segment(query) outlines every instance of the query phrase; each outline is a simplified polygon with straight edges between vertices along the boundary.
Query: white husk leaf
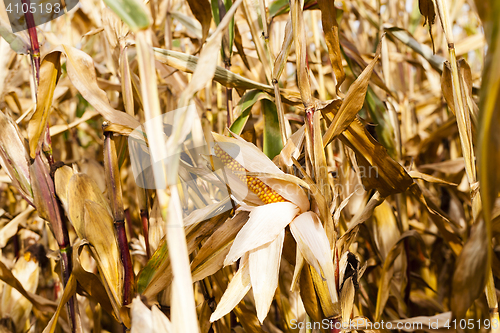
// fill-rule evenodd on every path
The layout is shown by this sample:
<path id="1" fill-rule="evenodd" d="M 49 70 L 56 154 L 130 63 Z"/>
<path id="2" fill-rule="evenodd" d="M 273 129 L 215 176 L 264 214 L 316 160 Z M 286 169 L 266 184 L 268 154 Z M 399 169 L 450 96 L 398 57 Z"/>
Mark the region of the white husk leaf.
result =
<path id="1" fill-rule="evenodd" d="M 136 333 L 153 332 L 153 323 L 151 310 L 148 309 L 145 304 L 141 301 L 139 296 L 135 297 L 132 302 L 131 313 L 131 333 Z"/>
<path id="2" fill-rule="evenodd" d="M 338 298 L 336 286 L 335 277 L 329 242 L 323 227 L 317 215 L 312 212 L 307 212 L 300 215 L 290 223 L 290 229 L 302 254 L 308 263 L 316 269 L 316 270 L 327 282 L 331 298 L 334 303 L 338 302 Z"/>
<path id="3" fill-rule="evenodd" d="M 224 262 L 225 266 L 230 265 L 238 259 L 245 253 L 273 241 L 280 233 L 293 219 L 300 210 L 295 204 L 288 202 L 277 202 L 253 208 L 250 214 L 249 220 L 236 236 L 230 251 Z"/>
<path id="4" fill-rule="evenodd" d="M 258 319 L 262 324 L 266 317 L 272 302 L 278 284 L 279 270 L 285 232 L 283 229 L 276 239 L 270 243 L 255 250 L 250 252 L 249 257 L 249 266 L 251 282 L 254 296 Z"/>
<path id="5" fill-rule="evenodd" d="M 152 315 L 153 329 L 154 327 L 153 333 L 168 333 L 172 332 L 172 326 L 170 321 L 166 315 L 157 307 L 153 306 L 151 310 Z"/>
<path id="6" fill-rule="evenodd" d="M 222 297 L 216 309 L 212 314 L 210 318 L 210 322 L 216 321 L 231 311 L 241 300 L 247 293 L 250 289 L 251 285 L 249 269 L 249 263 L 248 256 L 245 256 L 242 260 L 239 269 L 233 277 Z"/>

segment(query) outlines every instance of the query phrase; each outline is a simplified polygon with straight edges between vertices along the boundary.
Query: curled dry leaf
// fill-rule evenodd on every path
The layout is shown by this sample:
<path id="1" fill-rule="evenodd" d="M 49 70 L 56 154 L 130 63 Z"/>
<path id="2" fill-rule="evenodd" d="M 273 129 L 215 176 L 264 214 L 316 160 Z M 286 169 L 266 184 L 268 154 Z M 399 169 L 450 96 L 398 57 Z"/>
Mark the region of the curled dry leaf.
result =
<path id="1" fill-rule="evenodd" d="M 30 300 L 24 297 L 21 292 L 12 287 L 12 286 L 8 284 L 2 287 L 1 313 L 3 318 L 11 318 L 15 328 L 23 327 L 33 307 L 33 305 Z M 35 292 L 38 286 L 40 270 L 37 262 L 33 260 L 27 261 L 24 257 L 20 257 L 16 262 L 12 270 L 12 274 L 23 287 L 26 292 L 33 293 Z"/>
<path id="2" fill-rule="evenodd" d="M 306 60 L 307 58 L 306 38 L 303 13 L 302 2 L 299 0 L 291 0 L 290 5 L 290 12 L 293 29 L 293 36 L 295 47 L 295 51 L 297 62 L 297 74 L 298 86 L 304 106 L 307 108 L 311 105 L 312 99 L 312 94 L 309 79 L 308 65 Z"/>
<path id="3" fill-rule="evenodd" d="M 210 8 L 206 0 L 201 1 L 191 0 L 187 0 L 189 6 L 193 14 L 200 23 L 202 30 L 202 43 L 207 37 L 209 32 L 212 16 Z"/>
<path id="4" fill-rule="evenodd" d="M 113 226 L 113 219 L 107 210 L 98 203 L 89 200 L 85 200 L 84 205 L 84 225 L 85 238 L 89 242 L 92 255 L 96 261 L 101 275 L 103 279 L 103 283 L 109 295 L 115 312 L 119 309 L 121 303 L 123 287 L 123 268 Z M 120 318 L 119 311 L 116 316 Z"/>
<path id="5" fill-rule="evenodd" d="M 134 118 L 128 114 L 114 109 L 110 105 L 105 92 L 98 86 L 95 72 L 94 61 L 88 54 L 71 46 L 61 45 L 53 50 L 52 53 L 62 53 L 66 55 L 66 68 L 70 79 L 72 83 L 85 99 L 108 121 L 112 123 L 129 129 L 131 132 L 138 127 L 140 127 L 140 123 Z"/>
<path id="6" fill-rule="evenodd" d="M 330 61 L 332 67 L 335 74 L 337 93 L 346 76 L 343 68 L 341 54 L 339 38 L 339 27 L 336 19 L 337 17 L 337 10 L 335 6 L 335 2 L 326 0 L 319 0 L 318 2 L 321 12 L 322 25 L 325 36 L 325 40 L 327 44 Z"/>
<path id="7" fill-rule="evenodd" d="M 0 163 L 2 167 L 7 173 L 13 182 L 13 184 L 17 186 L 23 195 L 29 202 L 33 201 L 32 196 L 33 196 L 31 187 L 29 165 L 29 156 L 22 137 L 17 126 L 11 118 L 0 111 L 0 126 L 2 129 L 2 135 L 0 135 Z"/>
<path id="8" fill-rule="evenodd" d="M 193 260 L 191 266 L 194 283 L 195 282 L 215 273 L 224 266 L 224 260 L 228 253 L 234 238 L 241 229 L 248 218 L 248 212 L 238 212 L 234 217 L 227 221 L 207 239 Z"/>
<path id="9" fill-rule="evenodd" d="M 489 247 L 483 245 L 489 243 L 487 235 L 486 224 L 483 219 L 476 222 L 472 230 L 470 239 L 465 244 L 458 258 L 453 277 L 452 286 L 452 299 L 451 308 L 453 313 L 453 317 L 457 319 L 463 319 L 468 309 L 472 304 L 484 291 L 488 276 L 488 270 L 491 256 Z"/>
<path id="10" fill-rule="evenodd" d="M 30 146 L 30 154 L 31 158 L 35 158 L 35 155 L 39 152 L 44 136 L 47 127 L 48 119 L 51 110 L 54 91 L 61 72 L 60 57 L 60 53 L 56 52 L 54 53 L 49 53 L 44 59 L 41 64 L 40 71 L 40 79 L 39 88 L 37 94 L 37 102 L 35 111 L 29 123 L 28 130 L 28 134 Z"/>
<path id="11" fill-rule="evenodd" d="M 330 142 L 346 129 L 354 120 L 358 112 L 362 108 L 368 87 L 369 82 L 374 68 L 380 56 L 381 50 L 382 42 L 379 42 L 374 58 L 358 77 L 354 83 L 350 87 L 340 107 L 328 129 L 323 138 L 325 145 Z"/>
<path id="12" fill-rule="evenodd" d="M 12 272 L 4 263 L 0 261 L 0 280 L 4 281 L 8 285 L 15 289 L 31 303 L 34 307 L 43 312 L 53 313 L 57 307 L 57 303 L 51 300 L 45 298 L 39 295 L 33 293 L 25 289 L 22 283 L 14 276 Z"/>

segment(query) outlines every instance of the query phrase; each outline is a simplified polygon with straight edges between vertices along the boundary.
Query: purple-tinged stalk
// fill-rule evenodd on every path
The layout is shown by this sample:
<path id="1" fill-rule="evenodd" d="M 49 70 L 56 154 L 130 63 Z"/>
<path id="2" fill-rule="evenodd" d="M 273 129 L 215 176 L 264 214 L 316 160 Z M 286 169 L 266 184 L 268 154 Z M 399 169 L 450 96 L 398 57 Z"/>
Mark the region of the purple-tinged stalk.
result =
<path id="1" fill-rule="evenodd" d="M 35 22 L 33 15 L 28 9 L 24 14 L 29 36 L 30 38 L 31 48 L 30 53 L 33 69 L 36 85 L 38 86 L 39 82 L 40 62 L 40 51 Z M 27 8 L 30 8 L 30 0 L 22 0 L 22 5 L 27 4 Z"/>
<path id="2" fill-rule="evenodd" d="M 60 203 L 56 197 L 54 182 L 46 165 L 43 161 L 40 154 L 37 154 L 30 168 L 30 173 L 32 182 L 33 196 L 34 204 L 40 217 L 48 221 L 59 247 L 61 255 L 61 265 L 63 285 L 66 286 L 72 271 L 72 248 L 70 244 L 69 236 L 66 224 L 63 218 L 62 208 Z M 76 305 L 75 298 L 73 295 L 67 303 L 67 307 L 71 320 L 72 333 L 76 331 Z"/>
<path id="3" fill-rule="evenodd" d="M 104 143 L 104 163 L 106 174 L 106 181 L 111 207 L 113 214 L 115 231 L 116 231 L 121 260 L 124 268 L 124 278 L 123 301 L 123 306 L 131 304 L 133 287 L 134 276 L 131 257 L 129 249 L 125 226 L 125 214 L 123 206 L 121 183 L 120 179 L 117 156 L 115 143 L 112 137 L 114 133 L 105 131 L 104 134 L 105 138 Z"/>
<path id="4" fill-rule="evenodd" d="M 148 261 L 151 257 L 151 253 L 149 241 L 149 216 L 147 209 L 141 209 L 140 212 L 141 219 L 143 230 L 145 241 L 146 251 Z"/>

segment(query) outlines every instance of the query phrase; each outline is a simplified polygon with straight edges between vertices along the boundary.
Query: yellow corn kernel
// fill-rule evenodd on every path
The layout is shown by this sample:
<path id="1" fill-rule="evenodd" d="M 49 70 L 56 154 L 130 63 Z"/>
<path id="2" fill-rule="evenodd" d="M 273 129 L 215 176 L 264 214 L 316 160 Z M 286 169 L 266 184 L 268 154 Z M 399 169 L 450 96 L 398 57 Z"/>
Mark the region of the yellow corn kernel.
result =
<path id="1" fill-rule="evenodd" d="M 233 171 L 237 172 L 236 174 L 241 181 L 247 184 L 248 188 L 253 192 L 266 204 L 278 202 L 284 202 L 288 201 L 285 199 L 271 188 L 256 177 L 252 176 L 248 176 L 242 173 L 249 172 L 228 154 L 224 150 L 223 151 L 217 143 L 214 147 L 214 152 L 217 157 L 223 162 L 226 167 Z"/>

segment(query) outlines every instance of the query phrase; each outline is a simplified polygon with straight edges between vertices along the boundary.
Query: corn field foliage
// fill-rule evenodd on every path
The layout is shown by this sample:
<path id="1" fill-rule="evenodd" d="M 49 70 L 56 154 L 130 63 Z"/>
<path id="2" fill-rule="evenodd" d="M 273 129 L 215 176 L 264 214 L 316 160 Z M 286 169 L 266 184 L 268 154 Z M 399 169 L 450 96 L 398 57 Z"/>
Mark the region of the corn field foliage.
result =
<path id="1" fill-rule="evenodd" d="M 22 31 L 15 28 L 6 2 L 0 8 L 0 332 L 168 332 L 199 333 L 261 332 L 278 333 L 374 331 L 435 332 L 441 331 L 500 332 L 498 304 L 500 274 L 500 0 L 83 0 L 74 8 L 34 26 L 42 13 L 21 13 L 16 20 Z"/>

